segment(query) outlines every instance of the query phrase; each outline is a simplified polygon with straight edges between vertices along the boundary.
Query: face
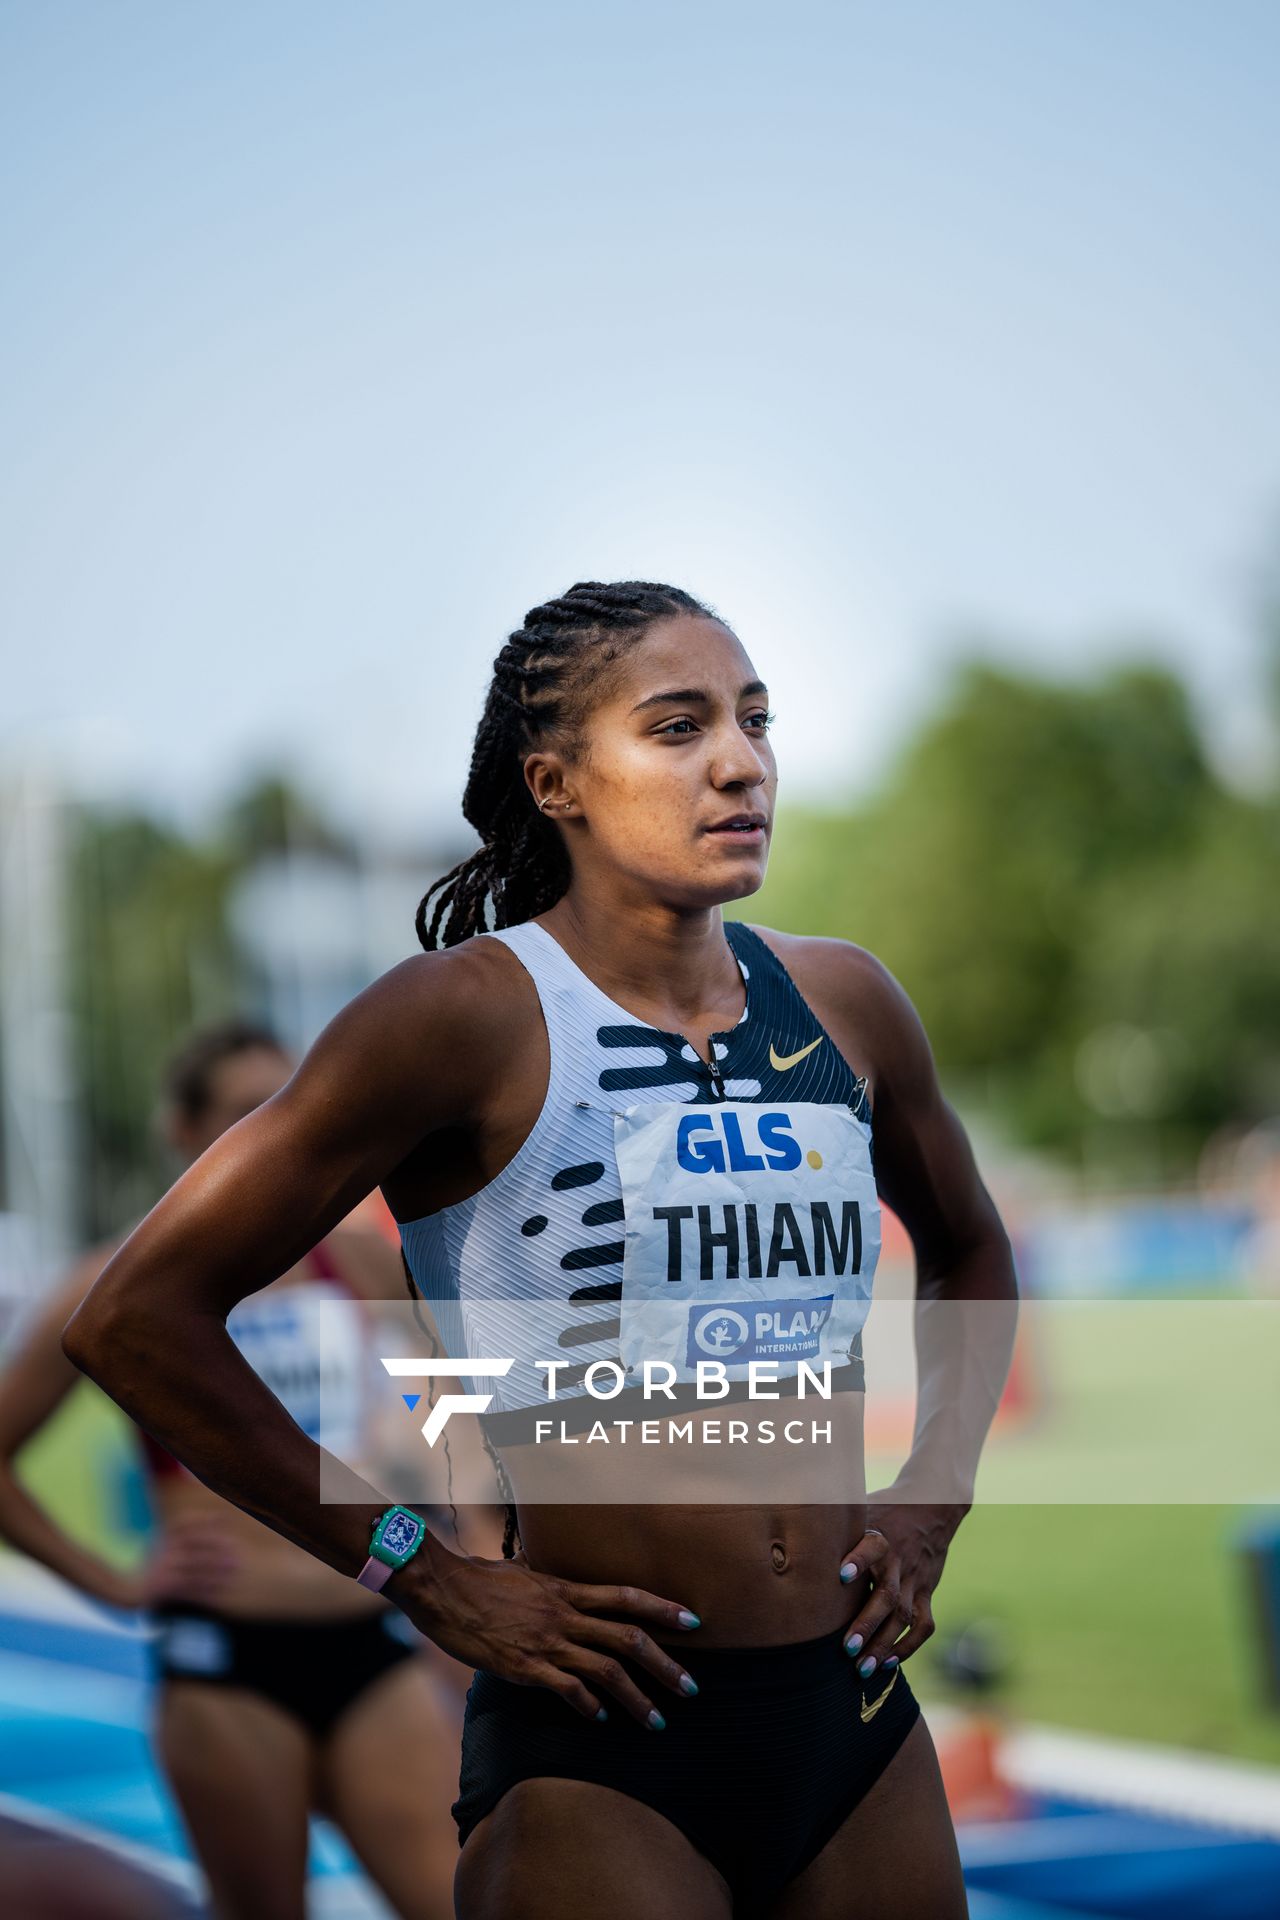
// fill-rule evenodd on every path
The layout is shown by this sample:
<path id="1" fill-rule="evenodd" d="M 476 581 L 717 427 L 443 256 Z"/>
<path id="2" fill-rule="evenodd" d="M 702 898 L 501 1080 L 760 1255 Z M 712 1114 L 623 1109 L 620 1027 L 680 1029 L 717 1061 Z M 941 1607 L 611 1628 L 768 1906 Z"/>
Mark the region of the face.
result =
<path id="1" fill-rule="evenodd" d="M 247 1048 L 219 1062 L 210 1075 L 209 1099 L 202 1113 L 194 1118 L 183 1115 L 175 1116 L 170 1123 L 170 1137 L 175 1148 L 191 1164 L 225 1131 L 280 1091 L 292 1074 L 292 1065 L 287 1057 L 271 1048 Z"/>
<path id="2" fill-rule="evenodd" d="M 553 752 L 534 753 L 525 762 L 535 801 L 548 800 L 547 817 L 563 823 L 577 879 L 609 875 L 632 895 L 690 907 L 718 904 L 754 893 L 764 880 L 775 804 L 776 766 L 768 732 L 767 692 L 738 638 L 717 620 L 683 614 L 659 622 L 613 666 L 607 692 L 585 722 L 586 752 L 570 761 Z"/>

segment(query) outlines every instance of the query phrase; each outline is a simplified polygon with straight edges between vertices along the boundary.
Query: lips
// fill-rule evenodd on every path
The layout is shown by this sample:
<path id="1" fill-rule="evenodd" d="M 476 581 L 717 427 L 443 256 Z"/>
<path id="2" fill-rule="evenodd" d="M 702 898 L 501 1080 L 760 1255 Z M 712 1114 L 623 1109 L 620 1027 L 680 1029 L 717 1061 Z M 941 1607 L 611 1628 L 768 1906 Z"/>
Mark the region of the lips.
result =
<path id="1" fill-rule="evenodd" d="M 759 813 L 745 813 L 731 816 L 726 820 L 709 826 L 704 830 L 709 833 L 746 835 L 762 829 L 767 825 L 767 817 Z"/>

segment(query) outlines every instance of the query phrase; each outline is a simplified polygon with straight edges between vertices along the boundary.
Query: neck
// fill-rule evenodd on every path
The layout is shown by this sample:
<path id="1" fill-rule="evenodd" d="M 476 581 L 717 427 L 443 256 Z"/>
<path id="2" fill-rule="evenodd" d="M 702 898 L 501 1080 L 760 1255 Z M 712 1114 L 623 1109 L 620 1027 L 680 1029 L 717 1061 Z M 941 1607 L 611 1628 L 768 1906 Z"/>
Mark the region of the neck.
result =
<path id="1" fill-rule="evenodd" d="M 656 1010 L 652 1023 L 675 1031 L 711 1012 L 727 1015 L 711 1023 L 718 1028 L 734 1024 L 743 1009 L 744 991 L 741 974 L 728 943 L 720 906 L 679 910 L 649 902 L 606 906 L 571 890 L 538 920 L 567 950 L 573 960 L 612 1000 L 639 1013 Z"/>

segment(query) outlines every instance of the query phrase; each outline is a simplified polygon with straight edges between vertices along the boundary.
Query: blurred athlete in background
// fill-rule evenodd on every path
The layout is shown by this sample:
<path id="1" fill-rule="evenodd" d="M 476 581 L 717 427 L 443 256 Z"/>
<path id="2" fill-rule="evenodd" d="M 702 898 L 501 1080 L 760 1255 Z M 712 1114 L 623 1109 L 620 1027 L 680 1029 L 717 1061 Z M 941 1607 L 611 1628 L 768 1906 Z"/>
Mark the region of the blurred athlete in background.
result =
<path id="1" fill-rule="evenodd" d="M 157 1626 L 155 1738 L 220 1920 L 291 1920 L 304 1914 L 309 1810 L 335 1823 L 396 1911 L 410 1920 L 442 1920 L 454 1911 L 450 1891 L 458 1847 L 449 1808 L 458 1783 L 461 1701 L 446 1682 L 471 1673 L 419 1638 L 401 1611 L 213 1493 L 139 1428 L 160 1543 L 143 1569 L 122 1572 L 72 1540 L 23 1487 L 13 1471 L 16 1458 L 82 1377 L 61 1351 L 61 1329 L 120 1244 L 118 1239 L 87 1251 L 30 1324 L 0 1371 L 0 1536 L 92 1597 L 118 1608 L 147 1608 Z M 349 1315 L 349 1337 L 325 1343 L 327 1407 L 360 1421 L 370 1354 L 368 1302 L 405 1298 L 399 1254 L 376 1229 L 346 1224 L 326 1235 L 303 1260 L 235 1309 L 228 1325 L 243 1353 L 300 1424 L 314 1431 L 318 1406 L 317 1313 Z M 185 1165 L 287 1083 L 293 1064 L 268 1028 L 233 1020 L 193 1035 L 166 1072 L 165 1136 Z"/>

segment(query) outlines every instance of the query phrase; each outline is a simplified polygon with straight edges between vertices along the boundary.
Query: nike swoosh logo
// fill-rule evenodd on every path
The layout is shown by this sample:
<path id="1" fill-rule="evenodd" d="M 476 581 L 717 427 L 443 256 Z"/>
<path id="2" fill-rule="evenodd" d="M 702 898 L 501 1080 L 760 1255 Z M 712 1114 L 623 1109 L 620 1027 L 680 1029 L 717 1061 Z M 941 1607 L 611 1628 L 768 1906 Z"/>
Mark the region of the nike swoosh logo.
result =
<path id="1" fill-rule="evenodd" d="M 787 1071 L 821 1045 L 824 1036 L 820 1036 L 800 1050 L 788 1056 L 779 1056 L 771 1042 L 770 1047 L 770 1063 L 776 1071 Z"/>
<path id="2" fill-rule="evenodd" d="M 860 1717 L 863 1722 L 869 1721 L 884 1703 L 892 1690 L 898 1676 L 902 1670 L 900 1666 L 894 1669 L 893 1676 L 889 1684 L 868 1707 L 865 1703 L 865 1695 L 860 1706 Z"/>

